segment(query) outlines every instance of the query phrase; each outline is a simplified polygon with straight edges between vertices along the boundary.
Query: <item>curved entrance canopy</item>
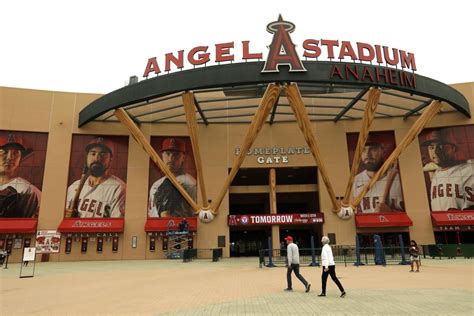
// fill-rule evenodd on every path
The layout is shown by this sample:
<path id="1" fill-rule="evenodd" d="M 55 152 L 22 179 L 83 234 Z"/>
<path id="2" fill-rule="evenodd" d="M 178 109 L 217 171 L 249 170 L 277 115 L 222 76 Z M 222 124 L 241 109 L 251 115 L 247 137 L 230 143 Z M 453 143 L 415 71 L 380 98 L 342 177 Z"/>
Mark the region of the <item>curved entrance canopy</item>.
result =
<path id="1" fill-rule="evenodd" d="M 108 122 L 121 122 L 175 187 L 203 222 L 210 222 L 217 214 L 222 201 L 264 123 L 297 122 L 319 170 L 321 178 L 328 192 L 332 205 L 332 210 L 342 219 L 349 219 L 353 214 L 353 209 L 381 177 L 387 176 L 387 183 L 396 175 L 394 166 L 399 156 L 437 113 L 459 111 L 470 118 L 469 105 L 464 96 L 454 89 L 437 81 L 411 73 L 394 69 L 362 64 L 334 62 L 304 62 L 305 72 L 289 73 L 287 68 L 278 72 L 262 73 L 263 62 L 253 62 L 208 67 L 179 72 L 146 80 L 112 92 L 94 101 L 80 112 L 79 127 L 91 121 Z M 200 156 L 197 123 L 212 124 L 250 123 L 237 156 L 218 196 L 209 204 L 205 190 L 203 165 Z M 179 123 L 187 125 L 191 141 L 203 204 L 199 206 L 189 195 L 157 153 L 137 125 L 143 123 Z M 342 120 L 361 119 L 362 123 L 351 171 L 343 201 L 337 201 L 328 173 L 321 156 L 311 121 Z M 412 115 L 420 115 L 401 141 L 358 196 L 351 196 L 351 189 L 373 119 L 377 118 L 408 117 Z"/>
<path id="2" fill-rule="evenodd" d="M 464 96 L 453 88 L 438 81 L 412 73 L 371 65 L 351 63 L 305 61 L 306 72 L 289 72 L 286 67 L 275 73 L 261 73 L 265 62 L 254 62 L 219 65 L 188 70 L 160 76 L 121 88 L 101 97 L 90 104 L 80 112 L 79 127 L 92 121 L 117 122 L 113 114 L 114 109 L 123 107 L 137 123 L 186 123 L 185 116 L 182 110 L 181 92 L 188 91 L 194 92 L 197 111 L 199 112 L 198 123 L 210 124 L 215 123 L 249 123 L 255 111 L 268 83 L 298 83 L 305 104 L 309 111 L 311 121 L 350 119 L 361 119 L 365 104 L 367 91 L 372 85 L 381 88 L 382 94 L 375 117 L 406 117 L 419 114 L 433 100 L 443 101 L 442 112 L 459 111 L 470 118 L 469 105 Z M 283 95 L 267 120 L 268 123 L 295 121 Z"/>

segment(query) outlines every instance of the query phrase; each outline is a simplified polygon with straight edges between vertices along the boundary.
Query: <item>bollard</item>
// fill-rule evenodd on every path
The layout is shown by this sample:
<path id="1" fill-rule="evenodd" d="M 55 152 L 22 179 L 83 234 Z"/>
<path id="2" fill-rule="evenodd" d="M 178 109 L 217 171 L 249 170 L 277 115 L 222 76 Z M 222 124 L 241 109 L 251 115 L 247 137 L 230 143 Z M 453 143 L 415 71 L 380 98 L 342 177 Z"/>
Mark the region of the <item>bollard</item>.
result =
<path id="1" fill-rule="evenodd" d="M 375 234 L 374 236 L 375 252 L 375 256 L 374 260 L 376 265 L 381 265 L 385 266 L 386 264 L 385 256 L 383 246 L 381 239 L 381 238 L 379 235 Z"/>
<path id="2" fill-rule="evenodd" d="M 310 262 L 309 266 L 320 266 L 319 261 L 317 263 L 316 260 L 315 247 L 314 236 L 312 235 L 311 234 L 310 239 L 311 253 L 312 259 L 311 264 Z"/>
<path id="3" fill-rule="evenodd" d="M 407 265 L 410 263 L 406 260 L 405 256 L 405 252 L 403 239 L 401 234 L 399 234 L 399 238 L 400 248 L 402 260 L 399 264 L 402 265 Z"/>
<path id="4" fill-rule="evenodd" d="M 360 257 L 360 244 L 359 237 L 356 233 L 355 239 L 356 247 L 356 262 L 353 264 L 356 266 L 364 265 L 365 264 L 361 262 Z"/>
<path id="5" fill-rule="evenodd" d="M 268 236 L 268 241 L 269 257 L 269 263 L 265 266 L 270 267 L 276 267 L 274 263 L 273 262 L 273 251 L 272 240 L 271 235 L 269 238 Z"/>

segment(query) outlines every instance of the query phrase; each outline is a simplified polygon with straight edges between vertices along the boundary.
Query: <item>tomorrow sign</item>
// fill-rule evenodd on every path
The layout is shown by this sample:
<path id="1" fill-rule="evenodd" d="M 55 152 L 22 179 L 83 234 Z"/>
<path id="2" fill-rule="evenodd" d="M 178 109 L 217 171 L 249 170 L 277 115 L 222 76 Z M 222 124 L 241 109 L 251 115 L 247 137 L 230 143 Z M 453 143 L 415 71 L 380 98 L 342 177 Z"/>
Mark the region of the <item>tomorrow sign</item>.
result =
<path id="1" fill-rule="evenodd" d="M 321 213 L 304 213 L 302 214 L 262 214 L 240 215 L 229 215 L 228 222 L 229 226 L 236 226 L 259 225 L 266 225 L 289 224 L 305 224 L 324 223 L 324 215 Z"/>

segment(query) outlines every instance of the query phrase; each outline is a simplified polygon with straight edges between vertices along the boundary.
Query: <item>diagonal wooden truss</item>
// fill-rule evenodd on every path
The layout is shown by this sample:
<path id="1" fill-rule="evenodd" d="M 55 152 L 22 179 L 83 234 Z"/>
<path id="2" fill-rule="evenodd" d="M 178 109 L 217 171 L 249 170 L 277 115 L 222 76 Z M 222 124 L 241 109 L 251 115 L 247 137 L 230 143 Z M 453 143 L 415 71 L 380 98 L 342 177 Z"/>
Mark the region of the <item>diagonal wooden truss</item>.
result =
<path id="1" fill-rule="evenodd" d="M 166 175 L 174 186 L 196 213 L 207 212 L 217 215 L 222 201 L 253 143 L 258 135 L 269 113 L 276 103 L 282 90 L 282 86 L 271 83 L 267 87 L 240 148 L 240 153 L 234 162 L 230 172 L 225 180 L 220 192 L 210 206 L 206 193 L 203 169 L 197 133 L 197 122 L 195 114 L 196 105 L 193 93 L 188 91 L 183 93 L 182 97 L 184 106 L 188 130 L 191 140 L 192 148 L 195 159 L 197 175 L 203 203 L 202 208 L 193 200 L 159 156 L 143 134 L 123 108 L 117 109 L 114 114 L 124 126 L 128 128 L 132 135 L 162 172 Z M 440 101 L 434 101 L 423 113 L 414 124 L 403 140 L 396 148 L 360 194 L 351 202 L 351 189 L 361 158 L 362 153 L 381 93 L 378 88 L 370 88 L 353 163 L 345 194 L 342 203 L 338 203 L 326 168 L 320 154 L 319 145 L 312 129 L 310 120 L 296 82 L 283 86 L 287 98 L 294 113 L 299 126 L 315 160 L 330 198 L 334 212 L 338 212 L 339 208 L 348 206 L 355 207 L 360 203 L 363 197 L 370 189 L 387 171 L 390 166 L 421 131 L 424 127 L 439 110 L 441 106 Z"/>

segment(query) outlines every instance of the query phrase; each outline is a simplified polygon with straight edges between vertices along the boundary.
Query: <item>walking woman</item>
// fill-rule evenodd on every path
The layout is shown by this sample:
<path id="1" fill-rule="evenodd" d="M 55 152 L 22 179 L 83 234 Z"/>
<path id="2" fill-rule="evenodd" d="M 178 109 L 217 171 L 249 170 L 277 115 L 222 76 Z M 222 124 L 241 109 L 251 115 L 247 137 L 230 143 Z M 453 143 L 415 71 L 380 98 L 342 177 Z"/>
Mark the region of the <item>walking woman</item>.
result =
<path id="1" fill-rule="evenodd" d="M 321 253 L 322 266 L 323 270 L 321 279 L 322 281 L 322 292 L 318 296 L 322 297 L 326 295 L 326 287 L 328 275 L 332 276 L 330 277 L 338 287 L 341 292 L 340 298 L 345 297 L 346 293 L 342 285 L 338 279 L 336 275 L 335 268 L 335 264 L 331 247 L 329 245 L 330 240 L 327 236 L 323 236 L 321 242 L 323 246 Z"/>

